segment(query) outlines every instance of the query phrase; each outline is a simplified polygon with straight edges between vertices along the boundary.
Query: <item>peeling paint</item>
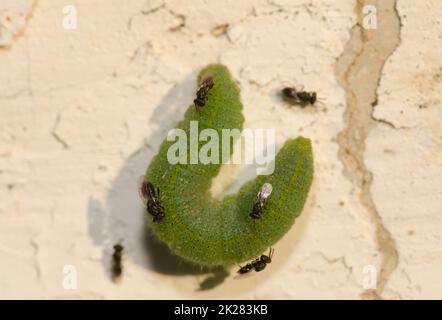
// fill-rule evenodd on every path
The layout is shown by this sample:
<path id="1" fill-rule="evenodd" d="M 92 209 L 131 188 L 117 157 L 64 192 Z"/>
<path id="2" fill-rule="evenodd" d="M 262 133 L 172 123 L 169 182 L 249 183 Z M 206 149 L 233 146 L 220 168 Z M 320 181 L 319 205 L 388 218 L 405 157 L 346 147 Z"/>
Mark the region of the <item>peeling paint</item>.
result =
<path id="1" fill-rule="evenodd" d="M 377 96 L 376 92 L 384 64 L 400 43 L 400 20 L 395 8 L 395 1 L 361 1 L 356 2 L 355 11 L 358 21 L 351 31 L 351 36 L 346 49 L 341 56 L 336 65 L 336 75 L 347 94 L 347 109 L 344 117 L 345 127 L 338 137 L 338 142 L 340 147 L 339 156 L 344 166 L 344 173 L 354 185 L 354 190 L 362 204 L 366 213 L 365 213 L 375 226 L 375 238 L 381 258 L 377 289 L 363 292 L 362 297 L 367 298 L 380 298 L 390 275 L 396 269 L 398 262 L 398 252 L 391 234 L 384 225 L 371 194 L 372 174 L 367 168 L 364 160 L 365 142 L 372 128 L 377 124 L 387 122 L 374 119 L 372 115 Z M 379 25 L 377 30 L 366 30 L 361 26 L 363 7 L 367 4 L 374 5 L 377 9 Z M 366 72 L 368 65 L 371 72 Z M 386 124 L 394 128 L 392 124 Z"/>
<path id="2" fill-rule="evenodd" d="M 361 7 L 369 1 L 307 1 L 301 0 L 203 1 L 194 6 L 182 1 L 128 1 L 122 6 L 104 6 L 101 2 L 78 0 L 79 30 L 63 30 L 61 5 L 51 1 L 40 1 L 8 47 L 0 51 L 0 256 L 2 273 L 12 274 L 0 279 L 1 298 L 163 298 L 176 299 L 211 298 L 330 299 L 381 298 L 385 299 L 432 298 L 441 297 L 440 270 L 442 260 L 440 168 L 442 163 L 441 84 L 440 0 L 417 2 L 406 0 L 369 2 L 378 8 L 378 30 L 363 30 L 361 23 Z M 315 179 L 308 205 L 289 233 L 275 247 L 274 262 L 263 272 L 241 281 L 233 280 L 235 269 L 218 277 L 177 260 L 146 233 L 142 206 L 137 191 L 137 181 L 167 133 L 181 119 L 196 91 L 195 74 L 202 66 L 215 62 L 226 64 L 240 85 L 247 128 L 276 128 L 277 145 L 300 134 L 312 140 L 315 162 Z M 279 97 L 282 86 L 300 86 L 317 93 L 324 102 L 315 108 L 292 108 Z M 254 176 L 247 167 L 224 167 L 214 183 L 220 195 L 232 191 Z M 125 274 L 121 285 L 115 286 L 109 279 L 109 261 L 112 245 L 121 239 L 126 247 Z M 79 275 L 79 289 L 74 293 L 61 288 L 63 265 L 75 265 Z M 378 267 L 378 289 L 363 292 L 363 268 L 369 264 Z M 0 3 L 25 4 L 32 1 L 10 0 Z"/>
<path id="3" fill-rule="evenodd" d="M 8 2 L 7 1 L 0 4 L 0 48 L 10 47 L 13 43 L 15 39 L 19 37 L 24 31 L 29 20 L 32 16 L 34 9 L 37 4 L 37 0 L 16 0 Z"/>

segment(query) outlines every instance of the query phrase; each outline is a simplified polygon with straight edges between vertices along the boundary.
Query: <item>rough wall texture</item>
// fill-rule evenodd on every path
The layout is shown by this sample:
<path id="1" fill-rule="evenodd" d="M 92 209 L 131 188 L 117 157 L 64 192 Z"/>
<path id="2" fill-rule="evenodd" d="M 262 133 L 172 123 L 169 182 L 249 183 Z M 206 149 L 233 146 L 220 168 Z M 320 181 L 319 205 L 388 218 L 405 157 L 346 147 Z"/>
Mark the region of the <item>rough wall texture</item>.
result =
<path id="1" fill-rule="evenodd" d="M 350 298 L 441 298 L 442 243 L 440 214 L 442 210 L 442 148 L 441 103 L 442 81 L 441 1 L 369 1 L 377 7 L 377 30 L 366 30 L 363 25 L 365 1 L 196 1 L 108 1 L 69 1 L 77 11 L 77 29 L 64 29 L 66 1 L 1 1 L 0 6 L 0 217 L 0 298 Z M 315 157 L 315 180 L 307 206 L 291 231 L 277 245 L 273 264 L 264 272 L 238 281 L 221 270 L 208 271 L 189 266 L 174 258 L 146 232 L 142 209 L 137 192 L 136 183 L 167 132 L 178 121 L 193 98 L 196 71 L 211 62 L 220 62 L 228 66 L 241 86 L 247 128 L 276 128 L 279 146 L 288 138 L 300 135 L 312 138 Z M 278 90 L 287 82 L 317 91 L 323 102 L 315 108 L 290 108 L 277 97 Z M 109 272 L 112 245 L 121 239 L 126 247 L 124 279 L 118 285 L 111 282 Z M 233 190 L 252 176 L 243 168 L 225 168 L 214 184 L 214 193 L 230 185 Z M 72 264 L 78 272 L 78 289 L 68 291 L 63 286 L 63 267 Z M 366 289 L 364 269 L 371 264 L 378 272 L 376 288 Z"/>

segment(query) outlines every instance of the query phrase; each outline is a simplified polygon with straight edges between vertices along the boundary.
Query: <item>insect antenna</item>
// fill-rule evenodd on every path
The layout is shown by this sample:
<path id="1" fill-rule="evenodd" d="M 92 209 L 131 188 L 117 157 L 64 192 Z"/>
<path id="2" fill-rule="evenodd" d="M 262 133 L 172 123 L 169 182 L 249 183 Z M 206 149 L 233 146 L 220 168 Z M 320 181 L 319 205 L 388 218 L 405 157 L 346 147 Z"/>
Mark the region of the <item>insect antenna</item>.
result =
<path id="1" fill-rule="evenodd" d="M 317 97 L 316 101 L 319 107 L 320 106 L 325 106 L 326 99 L 318 97 Z"/>
<path id="2" fill-rule="evenodd" d="M 270 248 L 269 254 L 269 258 L 272 259 L 274 252 L 274 248 Z"/>

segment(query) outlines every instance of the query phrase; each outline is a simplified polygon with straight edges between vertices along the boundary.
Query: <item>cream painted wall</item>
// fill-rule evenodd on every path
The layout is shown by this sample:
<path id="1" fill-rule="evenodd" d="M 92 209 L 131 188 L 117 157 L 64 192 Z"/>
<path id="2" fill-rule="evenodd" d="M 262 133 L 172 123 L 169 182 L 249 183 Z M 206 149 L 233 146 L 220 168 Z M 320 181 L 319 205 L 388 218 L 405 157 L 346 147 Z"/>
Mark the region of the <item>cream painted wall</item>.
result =
<path id="1" fill-rule="evenodd" d="M 360 36 L 354 26 L 360 12 L 354 1 L 261 1 L 176 1 L 0 0 L 0 298 L 243 298 L 247 299 L 352 298 L 442 298 L 442 129 L 441 122 L 442 57 L 441 24 L 442 6 L 438 0 L 424 1 L 398 0 L 396 7 L 401 22 L 400 35 L 391 28 L 392 38 L 401 38 L 392 55 L 382 55 L 381 43 L 375 60 L 352 65 L 371 38 Z M 315 179 L 305 211 L 288 234 L 277 245 L 273 264 L 264 272 L 242 280 L 233 279 L 235 269 L 225 280 L 221 271 L 210 274 L 174 259 L 160 244 L 145 234 L 142 206 L 137 193 L 137 182 L 167 132 L 182 116 L 194 97 L 196 72 L 206 64 L 216 62 L 226 64 L 240 84 L 247 128 L 276 128 L 279 145 L 292 136 L 303 135 L 312 139 L 315 158 Z M 278 90 L 287 82 L 317 91 L 324 102 L 315 108 L 290 108 L 277 97 Z M 121 238 L 126 248 L 124 277 L 119 285 L 111 282 L 109 275 L 111 246 Z M 386 64 L 366 87 L 351 91 L 352 77 L 346 77 L 350 68 L 363 78 L 377 61 Z M 364 288 L 366 266 L 372 266 L 387 277 L 379 280 L 378 289 L 372 296 Z M 79 282 L 76 290 L 63 289 L 63 267 L 75 266 Z M 366 167 L 352 166 L 352 154 L 345 156 L 346 138 L 357 138 L 356 154 Z M 242 168 L 224 169 L 214 187 L 228 185 Z M 68 9 L 64 6 L 72 4 L 77 16 L 78 28 L 66 30 Z M 379 26 L 395 25 L 395 11 L 378 14 Z M 378 102 L 374 107 L 359 99 L 371 85 Z M 379 1 L 379 12 L 392 1 Z M 358 181 L 358 175 L 372 177 L 372 181 Z M 364 110 L 370 119 L 358 121 Z M 367 132 L 367 137 L 360 138 L 357 132 Z M 348 117 L 348 110 L 354 110 L 354 118 Z M 387 233 L 390 239 L 381 243 Z"/>

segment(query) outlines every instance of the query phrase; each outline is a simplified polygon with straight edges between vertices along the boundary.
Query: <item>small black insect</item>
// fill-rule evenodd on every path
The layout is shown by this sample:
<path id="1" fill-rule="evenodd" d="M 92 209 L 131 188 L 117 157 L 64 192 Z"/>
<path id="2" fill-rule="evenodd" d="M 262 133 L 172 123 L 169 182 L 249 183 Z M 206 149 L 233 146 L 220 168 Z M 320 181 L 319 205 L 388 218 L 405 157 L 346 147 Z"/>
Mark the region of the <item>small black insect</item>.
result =
<path id="1" fill-rule="evenodd" d="M 194 99 L 194 103 L 196 107 L 203 107 L 205 104 L 208 98 L 208 94 L 211 88 L 212 89 L 214 85 L 213 78 L 209 76 L 202 81 L 201 84 L 198 89 L 196 95 L 196 99 Z"/>
<path id="2" fill-rule="evenodd" d="M 117 244 L 112 248 L 114 248 L 114 252 L 112 256 L 112 277 L 113 281 L 116 281 L 121 277 L 123 269 L 122 264 L 122 256 L 124 248 L 121 244 Z"/>
<path id="3" fill-rule="evenodd" d="M 286 100 L 291 103 L 301 105 L 299 106 L 304 107 L 310 104 L 310 105 L 314 105 L 317 100 L 317 94 L 318 93 L 314 92 L 299 91 L 293 87 L 287 87 L 283 89 L 282 90 L 282 94 L 285 100 Z"/>
<path id="4" fill-rule="evenodd" d="M 250 263 L 249 263 L 242 267 L 236 272 L 240 274 L 245 274 L 250 272 L 254 269 L 257 273 L 265 269 L 267 264 L 271 263 L 274 251 L 274 249 L 270 248 L 268 256 L 263 254 L 261 257 L 257 258 Z"/>
<path id="5" fill-rule="evenodd" d="M 256 200 L 254 204 L 250 213 L 250 217 L 254 219 L 258 219 L 261 218 L 262 210 L 264 207 L 268 197 L 269 197 L 272 192 L 272 185 L 269 183 L 265 183 L 257 195 Z"/>
<path id="6" fill-rule="evenodd" d="M 147 212 L 153 216 L 153 222 L 157 223 L 162 221 L 165 216 L 164 207 L 160 203 L 158 199 L 160 194 L 159 188 L 155 189 L 151 182 L 147 181 L 143 181 L 140 188 L 140 192 L 141 196 L 146 204 Z"/>
<path id="7" fill-rule="evenodd" d="M 249 263 L 244 266 L 240 267 L 240 268 L 237 272 L 237 273 L 242 274 L 244 274 L 250 272 L 254 267 L 255 259 L 253 262 Z"/>

